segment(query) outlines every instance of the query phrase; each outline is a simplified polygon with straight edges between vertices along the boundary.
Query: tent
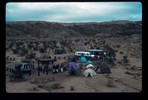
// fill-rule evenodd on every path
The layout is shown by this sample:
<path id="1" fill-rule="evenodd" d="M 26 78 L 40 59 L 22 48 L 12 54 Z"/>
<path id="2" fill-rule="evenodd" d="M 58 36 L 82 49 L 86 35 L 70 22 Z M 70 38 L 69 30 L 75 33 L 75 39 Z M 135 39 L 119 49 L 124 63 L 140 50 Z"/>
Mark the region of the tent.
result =
<path id="1" fill-rule="evenodd" d="M 89 64 L 93 64 L 93 62 L 89 60 L 85 63 Z"/>
<path id="2" fill-rule="evenodd" d="M 82 63 L 86 63 L 87 61 L 85 57 L 81 57 L 81 59 L 80 59 Z"/>
<path id="3" fill-rule="evenodd" d="M 97 74 L 96 73 L 93 69 L 86 69 L 84 72 L 84 76 L 87 77 L 90 75 L 92 77 Z"/>
<path id="4" fill-rule="evenodd" d="M 79 68 L 79 66 L 74 62 L 69 62 L 68 67 Z"/>
<path id="5" fill-rule="evenodd" d="M 108 65 L 105 63 L 101 63 L 100 66 L 100 73 L 103 74 L 107 73 L 111 73 L 111 71 L 109 65 Z"/>
<path id="6" fill-rule="evenodd" d="M 95 67 L 91 64 L 89 64 L 85 67 L 88 68 L 93 68 Z"/>

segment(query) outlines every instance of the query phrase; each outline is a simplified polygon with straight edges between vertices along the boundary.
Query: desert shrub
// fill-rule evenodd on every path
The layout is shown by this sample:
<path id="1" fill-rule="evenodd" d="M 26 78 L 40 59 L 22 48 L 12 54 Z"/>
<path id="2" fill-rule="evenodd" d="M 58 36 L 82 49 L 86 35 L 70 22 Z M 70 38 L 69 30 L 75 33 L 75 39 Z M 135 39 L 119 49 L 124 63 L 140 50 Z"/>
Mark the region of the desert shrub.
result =
<path id="1" fill-rule="evenodd" d="M 62 54 L 66 53 L 66 50 L 63 48 L 58 49 L 60 48 L 56 48 L 54 53 L 57 54 Z"/>
<path id="2" fill-rule="evenodd" d="M 115 59 L 111 57 L 107 59 L 108 64 L 113 65 L 115 65 Z"/>
<path id="3" fill-rule="evenodd" d="M 117 49 L 118 48 L 122 47 L 120 45 L 116 45 Z"/>
<path id="4" fill-rule="evenodd" d="M 14 54 L 18 54 L 19 50 L 17 49 L 12 49 L 12 51 Z"/>
<path id="5" fill-rule="evenodd" d="M 75 87 L 74 86 L 70 86 L 70 91 L 76 90 L 75 89 Z"/>
<path id="6" fill-rule="evenodd" d="M 14 44 L 14 42 L 10 42 L 9 46 L 8 47 L 8 48 L 12 48 Z"/>
<path id="7" fill-rule="evenodd" d="M 45 48 L 41 48 L 40 50 L 39 48 L 40 53 L 45 53 L 46 49 Z"/>
<path id="8" fill-rule="evenodd" d="M 28 49 L 20 49 L 19 55 L 24 56 L 26 54 L 28 54 Z"/>
<path id="9" fill-rule="evenodd" d="M 123 54 L 122 50 L 121 52 L 120 50 L 120 54 Z"/>
<path id="10" fill-rule="evenodd" d="M 27 55 L 26 56 L 27 59 L 31 59 L 35 58 L 35 53 L 30 53 Z"/>
<path id="11" fill-rule="evenodd" d="M 111 79 L 108 79 L 107 84 L 105 84 L 109 87 L 113 87 L 111 88 L 116 87 Z"/>
<path id="12" fill-rule="evenodd" d="M 126 64 L 130 61 L 126 58 L 129 56 L 123 56 L 123 63 Z"/>
<path id="13" fill-rule="evenodd" d="M 84 45 L 90 44 L 89 43 L 89 42 L 85 42 Z"/>
<path id="14" fill-rule="evenodd" d="M 29 49 L 33 48 L 33 44 L 30 44 L 29 42 L 28 47 Z"/>

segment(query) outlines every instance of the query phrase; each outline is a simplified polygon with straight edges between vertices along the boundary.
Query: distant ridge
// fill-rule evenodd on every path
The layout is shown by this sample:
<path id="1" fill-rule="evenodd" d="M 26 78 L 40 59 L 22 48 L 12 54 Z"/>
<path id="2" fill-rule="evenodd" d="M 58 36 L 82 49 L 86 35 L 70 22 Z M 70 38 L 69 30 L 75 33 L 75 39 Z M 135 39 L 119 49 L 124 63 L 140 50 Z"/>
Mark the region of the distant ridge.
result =
<path id="1" fill-rule="evenodd" d="M 44 38 L 58 38 L 63 37 L 67 38 L 74 37 L 93 36 L 100 33 L 118 34 L 121 35 L 139 34 L 142 34 L 142 22 L 140 21 L 134 21 L 122 20 L 118 20 L 120 21 L 102 22 L 94 22 L 76 23 L 61 23 L 55 22 L 37 21 L 28 21 L 10 22 L 6 22 L 6 38 L 13 37 L 25 37 Z"/>

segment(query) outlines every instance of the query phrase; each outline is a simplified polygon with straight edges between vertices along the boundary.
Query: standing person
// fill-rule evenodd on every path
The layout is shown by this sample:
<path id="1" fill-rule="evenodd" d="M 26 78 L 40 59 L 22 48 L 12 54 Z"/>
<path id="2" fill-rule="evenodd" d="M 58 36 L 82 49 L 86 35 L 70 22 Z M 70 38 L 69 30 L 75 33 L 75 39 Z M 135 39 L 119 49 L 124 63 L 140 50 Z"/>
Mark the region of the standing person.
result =
<path id="1" fill-rule="evenodd" d="M 31 69 L 28 70 L 29 75 L 29 79 L 31 75 Z"/>
<path id="2" fill-rule="evenodd" d="M 51 56 L 47 57 L 50 59 L 51 59 Z"/>
<path id="3" fill-rule="evenodd" d="M 39 72 L 43 73 L 42 72 L 42 66 L 43 65 L 39 64 L 39 70 L 38 68 Z"/>
<path id="4" fill-rule="evenodd" d="M 59 69 L 59 64 L 53 64 L 53 73 L 58 73 Z"/>
<path id="5" fill-rule="evenodd" d="M 63 74 L 64 70 L 63 62 L 60 67 L 60 72 L 62 72 Z"/>
<path id="6" fill-rule="evenodd" d="M 34 70 L 34 64 L 35 62 L 33 58 L 32 63 L 32 67 Z"/>

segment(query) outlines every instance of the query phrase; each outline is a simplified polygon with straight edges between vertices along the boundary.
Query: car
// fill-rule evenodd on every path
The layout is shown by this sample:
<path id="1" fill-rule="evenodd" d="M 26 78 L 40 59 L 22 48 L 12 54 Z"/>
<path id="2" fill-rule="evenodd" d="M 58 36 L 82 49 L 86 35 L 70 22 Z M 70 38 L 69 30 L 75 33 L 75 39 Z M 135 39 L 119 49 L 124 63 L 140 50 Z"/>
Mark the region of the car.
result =
<path id="1" fill-rule="evenodd" d="M 27 63 L 20 62 L 22 63 L 17 64 L 17 67 L 21 67 L 20 68 L 22 72 L 27 72 L 31 70 L 31 64 Z"/>

